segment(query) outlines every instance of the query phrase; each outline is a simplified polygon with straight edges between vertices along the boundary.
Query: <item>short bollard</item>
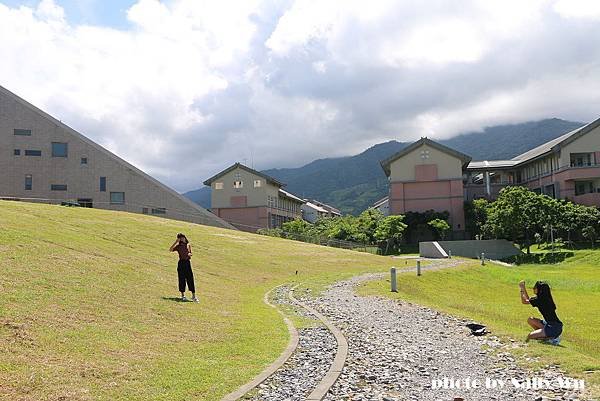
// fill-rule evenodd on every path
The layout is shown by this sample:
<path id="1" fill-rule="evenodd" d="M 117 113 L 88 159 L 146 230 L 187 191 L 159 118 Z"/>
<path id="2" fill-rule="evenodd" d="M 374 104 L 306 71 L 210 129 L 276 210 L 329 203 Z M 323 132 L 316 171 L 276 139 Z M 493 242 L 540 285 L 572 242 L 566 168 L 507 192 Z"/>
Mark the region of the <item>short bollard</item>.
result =
<path id="1" fill-rule="evenodd" d="M 481 264 L 482 266 L 485 265 L 485 253 L 481 253 Z"/>
<path id="2" fill-rule="evenodd" d="M 452 257 L 452 253 L 450 249 L 448 252 L 448 258 L 451 259 Z"/>
<path id="3" fill-rule="evenodd" d="M 421 262 L 419 261 L 416 262 L 417 276 L 421 276 Z"/>
<path id="4" fill-rule="evenodd" d="M 391 292 L 397 292 L 397 281 L 396 268 L 394 267 L 392 267 L 390 271 L 391 275 L 390 279 L 391 285 Z"/>

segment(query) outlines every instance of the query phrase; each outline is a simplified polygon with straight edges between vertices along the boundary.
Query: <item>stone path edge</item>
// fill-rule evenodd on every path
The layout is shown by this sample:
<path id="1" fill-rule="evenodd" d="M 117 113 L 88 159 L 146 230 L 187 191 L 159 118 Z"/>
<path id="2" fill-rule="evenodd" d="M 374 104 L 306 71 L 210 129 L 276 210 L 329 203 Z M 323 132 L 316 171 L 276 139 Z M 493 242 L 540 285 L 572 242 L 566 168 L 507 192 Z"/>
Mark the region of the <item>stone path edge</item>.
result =
<path id="1" fill-rule="evenodd" d="M 319 319 L 335 337 L 337 344 L 337 348 L 335 357 L 330 368 L 325 376 L 315 388 L 307 397 L 305 401 L 321 401 L 325 397 L 329 390 L 335 383 L 342 372 L 348 353 L 348 344 L 346 339 L 342 332 L 335 326 L 323 315 L 313 308 L 298 300 L 293 295 L 295 287 L 289 290 L 288 295 L 291 301 L 307 310 Z"/>
<path id="2" fill-rule="evenodd" d="M 233 392 L 223 397 L 220 401 L 236 401 L 240 399 L 250 391 L 258 386 L 266 380 L 282 366 L 292 355 L 298 346 L 299 340 L 299 336 L 297 330 L 289 318 L 287 318 L 283 312 L 269 301 L 269 295 L 275 290 L 284 285 L 277 286 L 266 292 L 263 298 L 263 302 L 269 306 L 277 310 L 282 317 L 288 329 L 290 335 L 290 339 L 286 348 L 276 360 L 251 381 L 243 385 Z"/>

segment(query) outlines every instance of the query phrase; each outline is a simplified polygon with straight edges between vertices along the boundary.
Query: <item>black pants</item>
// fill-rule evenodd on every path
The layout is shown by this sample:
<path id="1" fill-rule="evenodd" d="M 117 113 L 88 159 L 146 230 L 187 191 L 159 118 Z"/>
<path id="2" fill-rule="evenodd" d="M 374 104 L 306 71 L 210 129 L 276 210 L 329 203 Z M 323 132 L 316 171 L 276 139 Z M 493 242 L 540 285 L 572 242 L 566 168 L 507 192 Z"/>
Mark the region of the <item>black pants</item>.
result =
<path id="1" fill-rule="evenodd" d="M 178 274 L 179 292 L 185 292 L 186 282 L 189 290 L 193 293 L 195 293 L 194 279 L 190 260 L 179 260 L 177 270 Z"/>

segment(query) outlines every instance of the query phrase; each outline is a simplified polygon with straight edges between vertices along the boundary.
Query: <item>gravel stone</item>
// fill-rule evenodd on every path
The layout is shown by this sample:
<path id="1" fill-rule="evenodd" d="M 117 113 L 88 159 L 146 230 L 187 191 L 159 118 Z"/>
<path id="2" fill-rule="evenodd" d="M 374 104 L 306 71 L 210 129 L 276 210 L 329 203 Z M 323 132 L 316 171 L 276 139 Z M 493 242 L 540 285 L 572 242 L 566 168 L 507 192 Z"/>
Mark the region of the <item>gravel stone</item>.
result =
<path id="1" fill-rule="evenodd" d="M 319 311 L 343 332 L 348 341 L 349 353 L 341 375 L 326 397 L 325 401 L 377 401 L 420 400 L 429 401 L 462 399 L 469 400 L 579 400 L 579 390 L 554 389 L 547 390 L 515 388 L 510 379 L 536 378 L 554 381 L 565 376 L 558 366 L 548 365 L 535 372 L 526 371 L 518 365 L 518 360 L 508 351 L 528 345 L 513 339 L 503 344 L 495 335 L 472 337 L 466 325 L 469 321 L 444 314 L 437 311 L 407 302 L 378 297 L 358 297 L 354 288 L 365 281 L 382 279 L 388 275 L 368 274 L 333 284 L 322 296 L 315 299 L 300 296 L 302 291 L 296 289 L 295 295 Z M 326 374 L 335 356 L 336 344 L 334 336 L 322 325 L 299 330 L 299 346 L 288 361 L 247 398 L 255 401 L 304 400 Z M 292 303 L 287 296 L 289 288 L 281 286 L 274 294 L 273 303 L 291 305 L 299 315 L 314 318 L 311 313 Z M 424 262 L 423 271 L 455 266 L 463 262 L 454 260 L 432 260 Z M 433 380 L 445 379 L 460 380 L 460 388 L 433 388 Z M 487 378 L 505 382 L 504 386 L 497 385 L 494 389 L 485 385 Z M 467 378 L 471 382 L 478 380 L 481 385 L 476 388 L 465 388 Z M 521 358 L 527 362 L 536 362 L 537 358 L 525 355 Z"/>
<path id="2" fill-rule="evenodd" d="M 329 401 L 340 400 L 450 400 L 459 397 L 470 400 L 577 400 L 580 394 L 575 390 L 538 390 L 515 388 L 510 379 L 540 378 L 553 380 L 564 375 L 557 366 L 548 366 L 537 372 L 528 372 L 519 367 L 514 357 L 506 351 L 511 348 L 527 346 L 518 342 L 501 343 L 496 336 L 489 335 L 478 337 L 472 336 L 465 326 L 469 321 L 460 319 L 414 304 L 378 297 L 360 297 L 355 294 L 355 287 L 363 282 L 386 277 L 379 274 L 368 274 L 332 285 L 322 297 L 305 301 L 325 315 L 344 332 L 349 344 L 349 354 L 342 374 L 325 399 Z M 461 389 L 432 389 L 432 379 L 444 379 L 461 380 Z M 485 388 L 486 378 L 505 381 L 504 387 Z M 479 381 L 482 385 L 477 388 L 463 388 L 466 379 Z M 447 267 L 438 263 L 433 268 Z"/>
<path id="3" fill-rule="evenodd" d="M 254 401 L 278 401 L 282 400 L 289 401 L 304 400 L 323 378 L 327 372 L 335 356 L 336 348 L 336 340 L 326 327 L 319 325 L 315 327 L 302 328 L 298 330 L 299 340 L 298 347 L 287 362 L 264 382 L 258 388 L 250 399 Z M 289 288 L 281 286 L 274 294 L 273 300 L 274 304 L 292 304 L 287 296 Z M 302 316 L 316 318 L 303 308 L 292 305 L 297 313 Z"/>

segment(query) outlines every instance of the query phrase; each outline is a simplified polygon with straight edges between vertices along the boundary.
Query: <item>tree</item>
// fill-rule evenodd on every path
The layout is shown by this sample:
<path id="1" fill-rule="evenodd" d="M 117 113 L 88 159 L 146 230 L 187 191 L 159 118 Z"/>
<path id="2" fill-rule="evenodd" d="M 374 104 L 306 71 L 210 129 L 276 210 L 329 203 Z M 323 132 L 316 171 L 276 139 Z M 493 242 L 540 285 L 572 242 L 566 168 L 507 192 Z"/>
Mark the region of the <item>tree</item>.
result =
<path id="1" fill-rule="evenodd" d="M 280 238 L 283 237 L 283 232 L 281 229 L 277 228 L 270 229 L 264 228 L 260 228 L 262 229 L 257 230 L 257 234 Z"/>
<path id="2" fill-rule="evenodd" d="M 384 215 L 378 210 L 373 208 L 369 208 L 363 212 L 359 215 L 356 221 L 356 231 L 355 235 L 356 239 L 360 242 L 372 244 L 376 241 L 375 234 L 376 230 L 380 223 L 384 219 Z"/>
<path id="3" fill-rule="evenodd" d="M 535 233 L 542 231 L 547 224 L 552 224 L 554 218 L 557 214 L 553 209 L 556 205 L 556 201 L 548 196 L 537 194 L 521 186 L 504 187 L 500 192 L 498 199 L 489 206 L 488 213 L 488 219 L 484 228 L 498 238 L 506 238 L 520 244 L 522 248 L 526 247 L 528 255 L 530 252 L 530 247 Z"/>
<path id="4" fill-rule="evenodd" d="M 591 242 L 592 248 L 594 248 L 594 245 L 596 240 L 598 236 L 598 232 L 594 226 L 588 225 L 582 229 L 582 235 Z"/>
<path id="5" fill-rule="evenodd" d="M 380 246 L 380 250 L 384 244 L 385 249 L 382 249 L 384 254 L 388 254 L 390 248 L 395 252 L 398 250 L 400 242 L 407 227 L 407 226 L 403 221 L 405 216 L 401 215 L 394 215 L 392 216 L 388 216 L 380 220 L 379 224 L 375 232 L 375 238 L 381 242 Z"/>
<path id="6" fill-rule="evenodd" d="M 427 224 L 437 233 L 438 237 L 442 240 L 444 240 L 447 232 L 450 228 L 450 226 L 446 220 L 439 219 L 430 220 Z"/>
<path id="7" fill-rule="evenodd" d="M 487 200 L 482 198 L 483 199 L 476 199 L 470 202 L 465 202 L 464 206 L 465 210 L 466 229 L 468 233 L 470 233 L 472 237 L 478 236 L 479 238 L 483 238 L 485 223 L 487 222 L 488 214 L 488 209 L 490 204 Z"/>
<path id="8" fill-rule="evenodd" d="M 580 210 L 579 206 L 569 201 L 564 200 L 560 201 L 559 200 L 560 218 L 557 225 L 560 230 L 567 233 L 567 243 L 571 245 L 571 233 L 579 227 L 580 221 Z"/>
<path id="9" fill-rule="evenodd" d="M 336 239 L 348 241 L 357 241 L 358 232 L 357 227 L 357 218 L 353 216 L 345 216 L 343 217 L 333 218 L 329 227 L 328 232 L 328 238 L 332 239 Z"/>
<path id="10" fill-rule="evenodd" d="M 424 212 L 409 212 L 405 213 L 404 223 L 408 225 L 408 227 L 404 233 L 404 237 L 410 242 L 419 242 L 425 236 L 429 236 L 428 234 L 432 232 L 431 228 L 427 223 L 432 220 L 437 219 L 448 220 L 449 216 L 449 211 L 438 212 L 433 210 L 428 210 Z"/>
<path id="11" fill-rule="evenodd" d="M 600 234 L 599 230 L 600 224 L 600 211 L 594 207 L 591 207 L 579 205 L 579 227 L 582 227 L 581 233 L 583 237 L 590 241 L 593 247 L 596 240 Z"/>
<path id="12" fill-rule="evenodd" d="M 282 229 L 284 232 L 296 235 L 306 235 L 310 230 L 312 226 L 310 223 L 302 219 L 296 219 L 282 224 Z"/>

